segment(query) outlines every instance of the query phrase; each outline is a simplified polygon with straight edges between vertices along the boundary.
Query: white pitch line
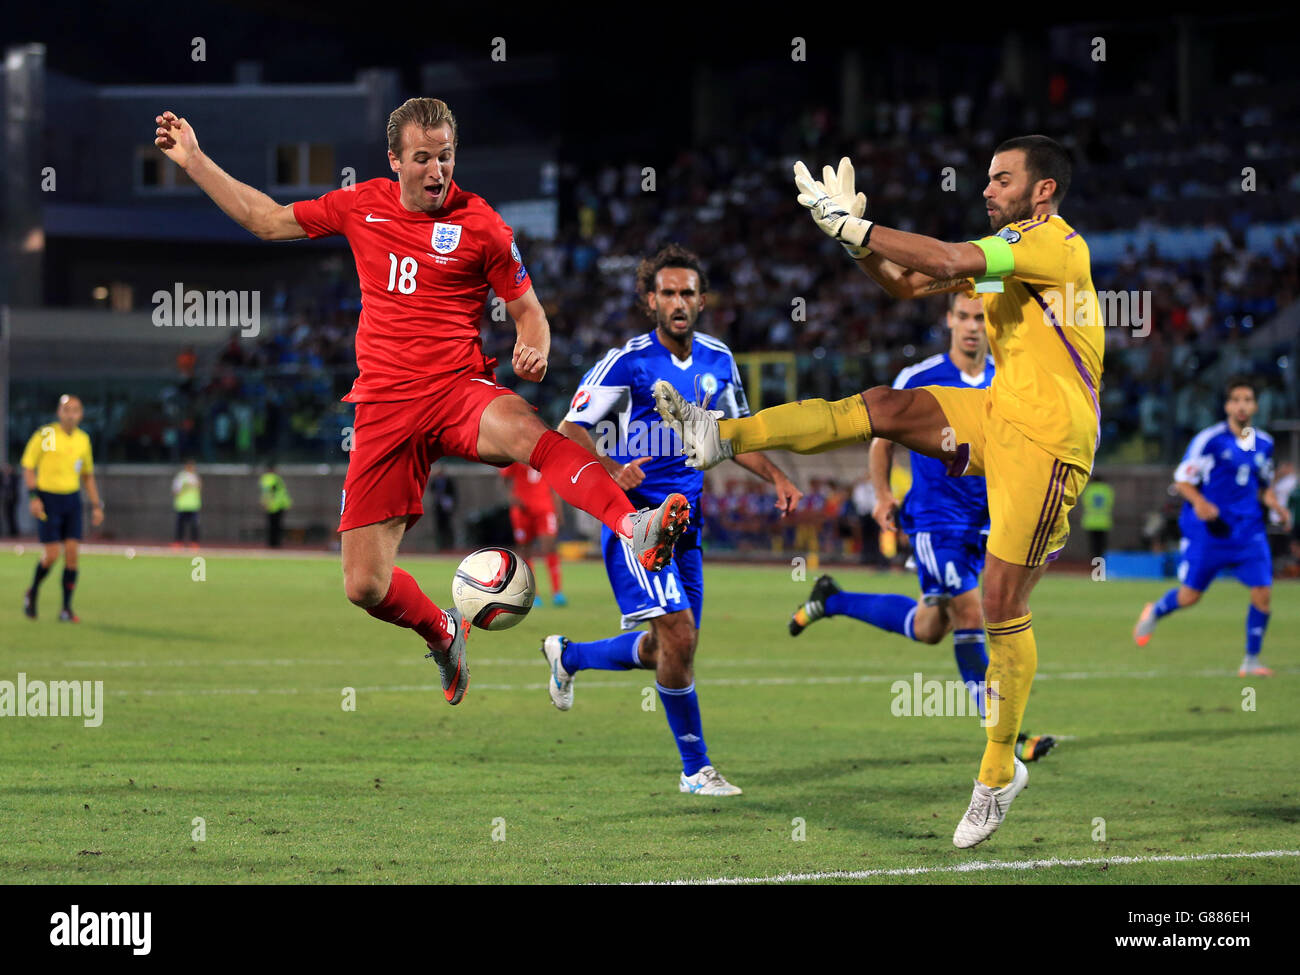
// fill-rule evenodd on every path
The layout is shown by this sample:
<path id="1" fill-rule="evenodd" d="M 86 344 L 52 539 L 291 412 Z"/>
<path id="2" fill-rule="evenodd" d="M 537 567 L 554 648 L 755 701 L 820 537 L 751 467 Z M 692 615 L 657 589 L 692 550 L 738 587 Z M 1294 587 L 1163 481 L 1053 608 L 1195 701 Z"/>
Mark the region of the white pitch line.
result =
<path id="1" fill-rule="evenodd" d="M 344 659 L 308 658 L 255 658 L 245 659 L 233 658 L 211 659 L 197 656 L 190 658 L 155 660 L 74 660 L 60 661 L 62 665 L 109 668 L 172 667 L 302 666 L 354 666 L 363 660 L 359 657 Z M 709 668 L 805 666 L 802 661 L 774 659 L 727 659 L 709 661 Z M 539 655 L 528 659 L 512 658 L 473 658 L 474 666 L 537 668 L 541 659 Z M 390 664 L 429 668 L 429 663 L 422 657 L 399 657 L 384 662 L 384 667 Z"/>
<path id="2" fill-rule="evenodd" d="M 973 861 L 951 866 L 898 868 L 787 874 L 758 877 L 724 877 L 699 880 L 644 881 L 629 885 L 673 886 L 772 884 L 828 880 L 857 880 L 878 877 L 895 877 L 1011 870 L 1024 871 L 1068 867 L 1127 865 L 1149 863 L 1176 863 L 1244 859 L 1300 857 L 1300 850 L 1270 850 L 1245 852 L 1125 857 L 1106 857 L 1075 859 L 1056 858 L 1019 861 Z"/>
<path id="3" fill-rule="evenodd" d="M 61 666 L 115 669 L 156 667 L 163 668 L 216 668 L 261 667 L 374 666 L 375 660 L 314 658 L 209 658 L 197 657 L 155 660 L 59 660 Z M 879 683 L 913 680 L 917 671 L 870 674 L 717 678 L 702 678 L 698 682 L 706 686 L 762 686 L 777 685 L 810 686 L 830 684 Z M 1197 671 L 1169 670 L 1037 673 L 1035 682 L 1058 680 L 1141 680 L 1179 678 L 1207 679 L 1236 677 L 1232 670 L 1205 669 Z M 473 664 L 479 667 L 537 669 L 538 659 L 500 658 L 473 658 Z M 705 668 L 721 668 L 782 665 L 781 661 L 753 659 L 708 661 Z M 382 665 L 430 667 L 424 659 L 402 657 L 386 661 Z M 505 690 L 532 689 L 546 684 L 494 684 L 494 689 Z M 1279 675 L 1300 675 L 1299 667 L 1280 667 L 1275 670 Z M 601 681 L 583 680 L 582 686 L 603 686 Z M 935 679 L 937 675 L 932 671 L 919 671 L 926 679 Z M 602 682 L 610 686 L 624 685 Z"/>
<path id="4" fill-rule="evenodd" d="M 169 544 L 147 543 L 133 545 L 125 543 L 83 542 L 80 548 L 81 554 L 133 558 L 140 556 L 190 560 L 195 556 L 257 560 L 275 560 L 296 559 L 338 562 L 341 558 L 341 550 L 316 547 L 270 549 L 261 547 L 243 547 L 224 545 L 203 545 L 197 550 L 172 548 Z M 715 558 L 711 564 L 722 567 L 729 573 L 733 570 L 789 573 L 789 566 L 787 562 L 755 560 Z M 442 552 L 414 551 L 401 553 L 401 560 L 421 563 L 455 565 L 469 552 L 465 550 L 461 552 Z M 8 551 L 21 556 L 40 552 L 41 542 L 29 541 L 16 543 L 0 542 L 0 552 Z M 595 553 L 567 562 L 599 564 L 601 556 Z M 854 566 L 844 564 L 843 569 L 851 570 Z M 806 586 L 801 586 L 799 591 L 806 591 Z"/>
<path id="5" fill-rule="evenodd" d="M 137 695 L 147 697 L 170 696 L 221 696 L 292 695 L 311 692 L 293 688 L 191 688 L 151 689 L 146 688 L 133 690 L 109 690 L 108 693 L 117 696 L 132 696 Z M 340 688 L 330 688 L 330 692 L 337 694 Z"/>
<path id="6" fill-rule="evenodd" d="M 111 660 L 95 661 L 73 660 L 60 662 L 65 666 L 116 668 L 159 667 L 177 668 L 182 667 L 216 667 L 259 666 L 354 665 L 358 664 L 358 659 L 342 660 L 316 659 L 249 659 L 245 660 L 231 659 L 211 660 L 199 658 L 187 659 L 159 660 Z"/>
<path id="7" fill-rule="evenodd" d="M 189 560 L 196 556 L 223 558 L 245 558 L 253 560 L 277 560 L 294 559 L 339 561 L 340 552 L 320 549 L 267 549 L 209 546 L 202 546 L 197 550 L 173 549 L 165 545 L 146 545 L 133 546 L 124 544 L 84 543 L 80 547 L 81 553 L 88 555 L 121 556 L 130 559 L 137 557 L 159 557 Z M 454 556 L 438 556 L 431 553 L 403 553 L 403 560 L 433 561 L 443 559 L 449 562 L 454 561 Z M 39 551 L 40 543 L 19 543 L 5 546 L 18 556 Z"/>
<path id="8" fill-rule="evenodd" d="M 340 686 L 310 688 L 163 688 L 109 689 L 108 693 L 118 696 L 128 697 L 137 695 L 146 697 L 195 695 L 200 696 L 220 696 L 291 695 L 321 693 L 338 695 Z M 355 687 L 357 693 L 397 693 L 412 692 L 427 693 L 441 691 L 441 686 L 436 684 L 416 684 L 412 685 L 392 685 Z M 511 685 L 498 685 L 481 682 L 473 682 L 472 686 L 474 690 L 538 691 L 546 688 L 546 683 Z M 628 687 L 632 685 L 611 682 L 591 682 L 584 687 Z"/>
<path id="9" fill-rule="evenodd" d="M 703 687 L 807 686 L 892 683 L 898 680 L 911 681 L 914 675 L 868 675 L 860 675 L 795 678 L 782 677 L 730 678 L 699 679 L 696 683 Z M 236 695 L 322 693 L 338 693 L 338 686 L 308 688 L 216 688 L 112 689 L 110 693 L 125 696 L 136 694 L 145 696 L 199 694 L 207 695 L 222 694 Z M 1147 672 L 1126 675 L 1108 674 L 1070 674 L 1066 680 L 1122 678 L 1128 679 L 1149 679 L 1163 677 L 1208 677 L 1225 678 L 1234 676 L 1228 671 L 1205 671 L 1186 674 Z M 372 693 L 424 692 L 441 689 L 437 684 L 398 684 L 360 687 L 356 690 Z M 479 690 L 506 691 L 536 691 L 547 687 L 545 680 L 539 682 L 507 683 L 474 682 L 473 687 Z M 583 680 L 582 688 L 603 688 L 626 689 L 637 685 L 626 680 Z M 1292 668 L 1278 671 L 1283 674 L 1300 673 L 1300 669 Z M 1054 675 L 1037 675 L 1036 681 L 1050 678 Z M 321 663 L 321 661 L 304 661 L 304 663 Z"/>

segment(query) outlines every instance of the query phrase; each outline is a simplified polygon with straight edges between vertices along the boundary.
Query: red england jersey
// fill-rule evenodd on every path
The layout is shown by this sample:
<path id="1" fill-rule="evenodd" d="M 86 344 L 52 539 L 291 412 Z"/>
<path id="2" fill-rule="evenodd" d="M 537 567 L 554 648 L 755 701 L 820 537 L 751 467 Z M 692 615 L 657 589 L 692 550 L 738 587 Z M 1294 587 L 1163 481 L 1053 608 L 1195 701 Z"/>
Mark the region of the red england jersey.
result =
<path id="1" fill-rule="evenodd" d="M 467 368 L 484 369 L 480 324 L 489 289 L 508 303 L 525 294 L 532 284 L 514 242 L 512 230 L 482 198 L 451 183 L 443 208 L 431 214 L 404 209 L 397 180 L 377 178 L 293 204 L 294 217 L 311 239 L 340 234 L 346 237 L 353 253 L 363 300 L 355 342 L 358 376 L 345 402 L 407 401 L 428 394 L 440 379 Z"/>
<path id="2" fill-rule="evenodd" d="M 532 512 L 554 512 L 554 504 L 550 488 L 539 472 L 524 464 L 514 463 L 501 471 L 501 475 L 509 480 L 514 490 L 514 501 Z"/>

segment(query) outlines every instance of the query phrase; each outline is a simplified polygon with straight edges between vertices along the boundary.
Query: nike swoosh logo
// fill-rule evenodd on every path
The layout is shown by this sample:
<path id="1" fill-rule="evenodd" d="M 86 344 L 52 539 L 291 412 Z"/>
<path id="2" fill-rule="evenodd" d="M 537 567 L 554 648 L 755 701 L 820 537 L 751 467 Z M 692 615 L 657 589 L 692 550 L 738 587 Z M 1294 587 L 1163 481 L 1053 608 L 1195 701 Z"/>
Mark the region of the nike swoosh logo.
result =
<path id="1" fill-rule="evenodd" d="M 583 466 L 571 479 L 571 483 L 575 485 L 582 472 L 589 467 L 599 463 L 594 461 Z"/>
<path id="2" fill-rule="evenodd" d="M 391 222 L 390 218 L 376 218 L 371 214 L 367 214 L 366 218 L 366 222 L 370 223 L 377 222 Z"/>

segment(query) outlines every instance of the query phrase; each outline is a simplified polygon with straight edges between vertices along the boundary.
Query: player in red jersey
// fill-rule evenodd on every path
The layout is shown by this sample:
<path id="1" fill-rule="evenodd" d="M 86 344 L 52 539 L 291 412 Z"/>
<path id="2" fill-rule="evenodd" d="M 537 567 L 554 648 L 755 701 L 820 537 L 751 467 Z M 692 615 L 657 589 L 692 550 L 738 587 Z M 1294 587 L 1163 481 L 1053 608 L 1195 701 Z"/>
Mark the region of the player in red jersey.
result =
<path id="1" fill-rule="evenodd" d="M 354 439 L 341 507 L 342 561 L 347 598 L 377 618 L 418 632 L 439 668 L 446 700 L 457 705 L 467 689 L 466 625 L 456 610 L 441 611 L 395 561 L 401 538 L 423 513 L 422 499 L 432 463 L 445 454 L 499 466 L 527 462 L 564 498 L 627 538 L 644 566 L 654 572 L 667 563 L 690 514 L 684 496 L 672 495 L 658 508 L 635 511 L 595 456 L 544 425 L 526 401 L 494 381 L 494 360 L 484 357 L 478 328 L 490 288 L 502 299 L 517 328 L 512 364 L 519 378 L 539 383 L 546 374 L 550 329 L 509 228 L 486 202 L 453 182 L 457 137 L 455 118 L 442 100 L 410 99 L 388 117 L 389 164 L 397 179 L 378 178 L 328 193 L 316 200 L 284 205 L 227 174 L 200 150 L 193 127 L 169 110 L 156 117 L 156 146 L 175 163 L 230 217 L 262 240 L 288 240 L 344 234 L 353 252 L 363 299 L 355 345 L 359 376 L 345 400 L 355 404 Z"/>
<path id="2" fill-rule="evenodd" d="M 501 475 L 508 480 L 511 490 L 510 518 L 516 544 L 524 547 L 531 562 L 540 555 L 545 559 L 551 584 L 554 605 L 562 607 L 568 604 L 563 592 L 560 562 L 556 549 L 557 529 L 557 514 L 552 491 L 539 472 L 526 465 L 516 463 L 504 469 Z M 542 602 L 538 596 L 537 605 Z"/>

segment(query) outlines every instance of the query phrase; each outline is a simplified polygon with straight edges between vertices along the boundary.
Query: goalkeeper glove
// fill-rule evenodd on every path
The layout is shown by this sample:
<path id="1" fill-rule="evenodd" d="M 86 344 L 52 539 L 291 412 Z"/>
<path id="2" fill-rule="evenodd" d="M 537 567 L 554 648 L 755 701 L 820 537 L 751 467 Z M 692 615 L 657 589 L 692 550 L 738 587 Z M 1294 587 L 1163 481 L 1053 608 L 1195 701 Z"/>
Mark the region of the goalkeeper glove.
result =
<path id="1" fill-rule="evenodd" d="M 865 194 L 855 192 L 854 170 L 849 159 L 845 156 L 840 162 L 838 171 L 824 166 L 822 183 L 814 180 L 803 161 L 796 162 L 794 169 L 796 186 L 799 190 L 798 202 L 811 211 L 814 220 L 823 232 L 841 243 L 849 254 L 856 259 L 869 255 L 872 251 L 866 245 L 873 222 L 863 218 L 867 202 Z"/>

